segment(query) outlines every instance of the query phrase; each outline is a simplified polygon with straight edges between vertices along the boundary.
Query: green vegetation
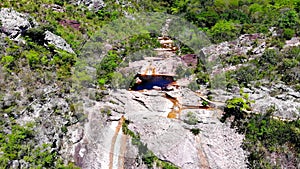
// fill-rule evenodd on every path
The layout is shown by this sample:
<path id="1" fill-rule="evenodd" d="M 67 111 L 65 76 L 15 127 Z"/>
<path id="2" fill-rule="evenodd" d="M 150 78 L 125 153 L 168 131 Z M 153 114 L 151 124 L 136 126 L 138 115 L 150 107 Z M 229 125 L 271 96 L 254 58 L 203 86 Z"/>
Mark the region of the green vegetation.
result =
<path id="1" fill-rule="evenodd" d="M 245 134 L 245 138 L 243 142 L 243 149 L 244 149 L 251 153 L 248 156 L 248 168 L 275 168 L 287 165 L 291 167 L 293 166 L 295 167 L 299 164 L 300 154 L 300 120 L 287 121 L 283 121 L 278 119 L 275 119 L 271 116 L 275 109 L 275 106 L 271 106 L 264 114 L 248 114 L 244 111 L 250 108 L 248 102 L 243 98 L 234 98 L 226 101 L 225 113 L 221 120 L 223 122 L 228 118 L 226 117 L 234 116 L 234 119 L 232 123 L 231 127 L 236 128 L 238 132 Z M 274 161 L 280 161 L 280 163 L 274 163 Z"/>
<path id="2" fill-rule="evenodd" d="M 198 128 L 194 128 L 192 129 L 189 130 L 195 135 L 198 135 L 199 134 L 201 130 Z"/>
<path id="3" fill-rule="evenodd" d="M 6 133 L 1 126 L 0 129 L 0 151 L 2 152 L 0 156 L 0 166 L 6 168 L 10 168 L 10 163 L 14 160 L 23 160 L 29 163 L 31 168 L 55 168 L 59 166 L 63 166 L 60 159 L 55 151 L 51 151 L 51 144 L 44 144 L 41 146 L 36 146 L 34 141 L 34 137 L 35 133 L 33 128 L 35 124 L 29 123 L 25 126 L 21 126 L 17 124 L 11 124 L 11 133 Z M 72 167 L 72 163 L 68 166 L 64 168 L 76 168 L 75 166 Z"/>
<path id="4" fill-rule="evenodd" d="M 271 82 L 276 81 L 282 81 L 289 85 L 296 85 L 300 83 L 300 77 L 298 73 L 299 71 L 300 61 L 299 51 L 300 47 L 294 47 L 286 50 L 280 51 L 273 49 L 269 49 L 264 52 L 262 56 L 251 61 L 247 62 L 247 66 L 243 66 L 235 71 L 230 71 L 226 73 L 227 83 L 228 81 L 227 87 L 230 87 L 235 84 L 239 84 L 242 87 L 247 86 L 251 83 L 257 80 L 266 79 Z"/>
<path id="5" fill-rule="evenodd" d="M 184 120 L 185 123 L 191 125 L 196 125 L 198 122 L 197 116 L 192 112 L 188 112 L 186 116 L 187 119 Z"/>
<path id="6" fill-rule="evenodd" d="M 107 55 L 108 56 L 105 56 L 97 67 L 97 71 L 98 81 L 99 85 L 102 86 L 107 83 L 111 80 L 116 69 L 118 65 L 121 61 L 121 59 L 117 54 L 117 53 L 113 51 L 109 51 Z"/>
<path id="7" fill-rule="evenodd" d="M 299 10 L 299 4 L 298 0 L 284 1 L 277 0 L 273 1 L 265 1 L 243 0 L 239 1 L 235 0 L 224 1 L 220 0 L 214 1 L 211 0 L 207 1 L 198 1 L 194 0 L 188 1 L 180 0 L 170 1 L 171 9 L 167 11 L 174 14 L 181 14 L 202 29 L 210 36 L 212 41 L 219 42 L 232 39 L 244 33 L 266 33 L 269 27 L 273 26 L 283 30 L 287 28 L 292 30 L 284 30 L 288 36 L 282 36 L 282 38 L 290 38 L 292 33 L 299 34 L 299 18 L 298 14 Z"/>
<path id="8" fill-rule="evenodd" d="M 203 102 L 202 100 L 202 106 L 207 107 L 209 105 L 208 101 L 204 100 Z"/>
<path id="9" fill-rule="evenodd" d="M 129 62 L 135 61 L 142 60 L 144 56 L 149 56 L 152 54 L 147 49 L 153 49 L 161 46 L 155 36 L 149 33 L 144 33 L 144 34 L 128 37 L 128 39 L 123 40 L 122 45 L 117 47 L 125 49 L 120 51 L 118 50 L 110 50 L 107 54 L 101 61 L 97 67 L 97 74 L 98 84 L 103 88 L 105 84 L 109 84 L 114 87 L 120 87 L 124 88 L 129 86 L 130 82 L 131 82 L 129 78 L 119 73 L 116 73 L 117 68 L 121 65 L 128 65 Z M 147 53 L 136 53 L 134 52 L 144 51 Z M 128 75 L 131 77 L 134 75 Z"/>
<path id="10" fill-rule="evenodd" d="M 187 87 L 193 91 L 196 91 L 200 89 L 200 87 L 198 83 L 194 81 L 193 81 L 189 83 Z"/>
<path id="11" fill-rule="evenodd" d="M 100 110 L 102 114 L 104 114 L 108 116 L 111 116 L 111 110 L 109 108 L 105 107 L 106 108 L 103 108 Z"/>
<path id="12" fill-rule="evenodd" d="M 37 21 L 40 25 L 21 34 L 26 43 L 16 42 L 7 38 L 1 39 L 0 56 L 0 63 L 3 73 L 4 84 L 1 83 L 0 94 L 1 102 L 6 90 L 16 90 L 24 87 L 26 95 L 32 95 L 35 90 L 48 83 L 55 84 L 61 89 L 62 97 L 70 91 L 70 79 L 74 66 L 81 63 L 76 62 L 86 41 L 107 24 L 121 17 L 138 12 L 160 12 L 182 16 L 208 35 L 212 42 L 217 43 L 227 40 L 231 40 L 242 34 L 253 33 L 263 33 L 268 38 L 267 47 L 276 47 L 280 49 L 267 49 L 262 56 L 249 61 L 248 56 L 242 55 L 227 56 L 221 64 L 230 65 L 246 64 L 237 70 L 226 73 L 227 89 L 235 86 L 246 87 L 258 80 L 265 79 L 271 82 L 282 81 L 292 86 L 296 91 L 300 92 L 300 47 L 282 49 L 284 41 L 300 34 L 300 22 L 299 18 L 300 6 L 300 0 L 266 0 L 262 1 L 252 0 L 188 0 L 155 1 L 145 0 L 139 2 L 130 0 L 118 4 L 113 1 L 105 1 L 106 6 L 98 10 L 90 10 L 83 5 L 72 5 L 69 1 L 49 0 L 21 1 L 6 1 L 0 2 L 2 8 L 9 7 L 19 12 L 28 14 Z M 226 103 L 225 114 L 221 120 L 225 121 L 228 117 L 235 116 L 233 125 L 246 135 L 244 148 L 250 152 L 249 163 L 249 168 L 270 168 L 274 167 L 267 158 L 272 153 L 283 160 L 290 161 L 292 165 L 299 163 L 299 120 L 288 122 L 273 119 L 270 112 L 265 115 L 254 115 L 248 116 L 247 112 L 250 108 L 250 102 L 247 97 L 230 99 Z M 75 168 L 72 163 L 65 167 L 61 163 L 59 155 L 51 149 L 52 145 L 36 145 L 34 126 L 20 126 L 13 121 L 19 116 L 17 101 L 0 109 L 0 166 L 9 169 L 12 160 L 25 160 L 33 168 Z M 159 36 L 146 31 L 144 33 L 118 40 L 104 58 L 97 66 L 97 83 L 86 77 L 87 72 L 80 72 L 80 78 L 89 83 L 95 83 L 102 88 L 110 85 L 119 88 L 127 85 L 130 78 L 115 72 L 119 66 L 125 65 L 132 61 L 142 60 L 145 55 L 138 51 L 146 51 L 147 56 L 154 56 L 148 50 L 161 46 L 155 37 Z M 140 140 L 139 136 L 128 129 L 124 122 L 123 132 L 131 136 L 133 144 L 137 145 L 143 160 L 148 167 L 152 167 L 155 163 L 163 168 L 177 168 L 176 166 L 158 159 Z M 207 85 L 211 78 L 206 69 L 205 62 L 199 58 L 196 70 L 178 68 L 177 72 L 180 78 L 195 73 L 198 81 L 190 83 L 188 87 L 194 90 L 198 90 L 200 84 Z M 45 46 L 44 34 L 47 30 L 59 35 L 69 43 L 76 54 L 71 54 L 61 50 L 52 45 Z M 197 53 L 175 38 L 174 40 L 179 49 L 177 54 Z M 185 122 L 194 126 L 198 121 L 195 115 L 189 112 Z M 270 37 L 269 28 L 275 27 L 279 37 Z M 105 93 L 96 92 L 94 98 L 98 102 L 104 97 Z M 76 28 L 72 25 L 62 24 L 66 21 L 76 21 L 80 26 Z M 54 4 L 60 5 L 62 12 L 56 11 L 50 6 Z M 78 112 L 77 117 L 80 121 L 84 121 L 87 117 Z M 102 114 L 111 115 L 111 111 L 103 109 Z M 192 129 L 191 133 L 198 134 L 200 129 Z M 67 126 L 62 126 L 61 131 L 67 133 Z M 70 110 L 74 113 L 76 107 L 71 105 Z M 35 97 L 29 97 L 27 101 L 32 102 Z M 25 84 L 20 85 L 15 81 L 20 81 Z M 3 118 L 6 112 L 9 118 Z M 33 23 L 33 18 L 28 21 Z M 54 112 L 60 114 L 59 110 Z"/>

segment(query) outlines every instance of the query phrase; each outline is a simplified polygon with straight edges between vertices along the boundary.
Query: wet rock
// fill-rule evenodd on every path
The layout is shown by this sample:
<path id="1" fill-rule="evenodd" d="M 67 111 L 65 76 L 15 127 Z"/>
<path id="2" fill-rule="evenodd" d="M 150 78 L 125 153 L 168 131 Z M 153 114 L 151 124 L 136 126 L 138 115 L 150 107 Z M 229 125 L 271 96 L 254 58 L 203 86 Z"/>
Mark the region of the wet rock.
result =
<path id="1" fill-rule="evenodd" d="M 12 39 L 16 39 L 27 30 L 37 25 L 37 24 L 33 19 L 28 16 L 24 14 L 22 14 L 10 8 L 1 8 L 0 13 L 0 19 L 2 27 L 1 28 L 0 32 L 2 32 L 7 36 L 8 36 Z"/>
<path id="2" fill-rule="evenodd" d="M 46 40 L 47 44 L 51 44 L 56 46 L 56 47 L 66 51 L 70 53 L 75 53 L 69 44 L 62 38 L 61 37 L 54 34 L 49 31 L 46 31 L 45 34 L 45 42 Z"/>

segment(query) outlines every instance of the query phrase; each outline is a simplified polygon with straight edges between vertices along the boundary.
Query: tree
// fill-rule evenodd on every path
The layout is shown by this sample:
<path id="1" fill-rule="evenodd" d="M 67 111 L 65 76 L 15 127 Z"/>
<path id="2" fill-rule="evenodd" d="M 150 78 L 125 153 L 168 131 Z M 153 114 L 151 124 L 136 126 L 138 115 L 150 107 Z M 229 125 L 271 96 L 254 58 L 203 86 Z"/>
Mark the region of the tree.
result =
<path id="1" fill-rule="evenodd" d="M 239 29 L 237 28 L 235 23 L 231 21 L 221 20 L 220 20 L 211 28 L 210 32 L 211 38 L 212 36 L 213 41 L 218 42 L 220 42 L 230 40 L 236 37 L 239 33 Z"/>
<path id="2" fill-rule="evenodd" d="M 228 118 L 232 116 L 234 117 L 234 119 L 231 125 L 231 127 L 237 127 L 239 128 L 239 132 L 243 132 L 243 130 L 245 129 L 244 122 L 245 118 L 246 119 L 247 111 L 251 109 L 250 106 L 250 102 L 247 97 L 244 96 L 244 98 L 239 97 L 235 97 L 226 101 L 226 105 L 224 109 L 225 114 L 222 117 L 220 121 L 223 122 L 225 122 L 227 118 Z"/>
<path id="3" fill-rule="evenodd" d="M 295 28 L 298 24 L 299 26 L 299 17 L 296 11 L 294 10 L 289 10 L 285 12 L 279 17 L 278 26 L 281 28 Z"/>

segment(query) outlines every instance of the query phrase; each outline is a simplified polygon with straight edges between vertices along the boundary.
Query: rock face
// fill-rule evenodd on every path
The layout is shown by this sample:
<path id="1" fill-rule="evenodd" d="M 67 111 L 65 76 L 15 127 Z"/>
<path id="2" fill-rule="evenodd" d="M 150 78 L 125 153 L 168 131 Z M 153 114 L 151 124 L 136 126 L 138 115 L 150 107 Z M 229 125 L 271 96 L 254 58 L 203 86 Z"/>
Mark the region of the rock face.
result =
<path id="1" fill-rule="evenodd" d="M 267 87 L 254 88 L 252 94 L 249 94 L 251 99 L 255 101 L 255 103 L 253 103 L 253 111 L 257 113 L 263 113 L 272 108 L 273 106 L 274 110 L 273 115 L 280 118 L 288 120 L 291 120 L 296 119 L 300 117 L 300 92 L 296 92 L 291 88 L 281 83 L 277 83 L 267 88 Z"/>
<path id="2" fill-rule="evenodd" d="M 2 8 L 0 11 L 0 19 L 1 27 L 0 32 L 1 32 L 6 36 L 7 36 L 11 39 L 18 39 L 23 33 L 29 29 L 37 26 L 38 24 L 30 17 L 24 14 L 19 13 L 12 9 L 8 8 Z M 56 47 L 66 51 L 70 53 L 75 53 L 69 44 L 62 38 L 61 37 L 54 34 L 49 31 L 44 32 L 45 37 L 44 39 L 47 43 L 48 44 L 52 44 L 56 46 Z M 77 25 L 76 29 L 80 27 Z"/>
<path id="3" fill-rule="evenodd" d="M 213 45 L 203 48 L 203 52 L 207 57 L 209 62 L 210 61 L 214 61 L 218 60 L 220 56 L 225 55 L 245 55 L 249 52 L 251 52 L 252 53 L 254 57 L 259 56 L 263 53 L 266 48 L 265 38 L 264 35 L 260 34 L 244 34 L 246 35 L 242 35 L 237 39 L 233 41 L 229 42 L 223 42 L 219 44 Z M 253 44 L 256 43 L 256 45 Z"/>
<path id="4" fill-rule="evenodd" d="M 52 44 L 56 46 L 56 47 L 66 51 L 70 53 L 75 53 L 69 44 L 62 38 L 61 37 L 54 34 L 49 31 L 46 31 L 45 34 L 45 40 L 48 44 Z"/>
<path id="5" fill-rule="evenodd" d="M 270 109 L 274 109 L 273 115 L 274 117 L 286 120 L 292 120 L 296 119 L 300 117 L 300 92 L 294 91 L 293 89 L 282 83 L 278 83 L 270 86 L 264 86 L 248 88 L 243 88 L 243 92 L 248 94 L 250 100 L 255 101 L 251 105 L 253 113 L 266 113 L 266 111 Z M 213 99 L 215 101 L 223 102 L 234 97 L 241 97 L 239 93 L 240 89 L 236 88 L 235 90 L 229 91 L 225 91 L 221 89 L 214 89 L 209 92 L 209 94 Z"/>
<path id="6" fill-rule="evenodd" d="M 2 8 L 0 11 L 1 30 L 1 32 L 13 39 L 18 37 L 19 36 L 27 30 L 35 26 L 36 26 L 36 24 L 34 20 L 28 16 L 15 11 L 15 10 L 8 8 Z"/>
<path id="7" fill-rule="evenodd" d="M 188 89 L 180 89 L 178 92 L 168 94 L 178 98 L 168 99 L 165 92 L 152 90 L 142 92 L 122 90 L 113 91 L 100 102 L 95 102 L 94 106 L 86 107 L 85 111 L 89 112 L 89 122 L 85 125 L 84 136 L 79 144 L 85 143 L 86 147 L 83 148 L 85 153 L 84 157 L 81 162 L 81 168 L 104 168 L 123 166 L 126 168 L 147 168 L 140 163 L 141 157 L 139 154 L 145 153 L 145 148 L 144 150 L 132 143 L 131 137 L 122 133 L 120 122 L 123 117 L 129 121 L 128 128 L 136 134 L 140 136 L 140 141 L 160 159 L 171 163 L 181 168 L 187 169 L 206 168 L 246 168 L 245 153 L 240 146 L 244 136 L 237 134 L 233 129 L 217 120 L 222 113 L 217 109 L 199 109 L 199 100 L 203 99 L 195 94 L 191 97 L 186 97 L 188 93 L 194 93 Z M 175 118 L 167 118 L 169 113 L 174 109 L 174 99 L 178 101 L 178 105 L 186 105 L 190 107 L 185 109 Z M 188 124 L 190 112 L 196 117 L 196 124 Z M 200 134 L 194 135 L 190 130 L 195 128 L 200 130 Z M 109 116 L 106 117 L 104 109 L 110 109 Z M 97 110 L 103 113 L 96 113 Z M 80 150 L 75 151 L 80 152 Z"/>

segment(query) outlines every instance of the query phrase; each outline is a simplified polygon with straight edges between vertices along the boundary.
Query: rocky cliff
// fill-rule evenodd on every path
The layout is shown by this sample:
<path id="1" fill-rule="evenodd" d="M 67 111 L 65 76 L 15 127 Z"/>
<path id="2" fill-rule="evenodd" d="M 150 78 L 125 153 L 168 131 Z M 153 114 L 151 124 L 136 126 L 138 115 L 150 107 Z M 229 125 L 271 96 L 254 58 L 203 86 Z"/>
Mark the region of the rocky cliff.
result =
<path id="1" fill-rule="evenodd" d="M 184 48 L 177 40 L 159 38 L 161 48 L 146 50 L 142 53 L 136 52 L 128 63 L 125 57 L 120 59 L 119 67 L 113 70 L 125 76 L 125 80 L 115 75 L 111 86 L 92 83 L 90 77 L 83 75 L 98 71 L 95 65 L 89 64 L 96 61 L 92 59 L 87 63 L 80 62 L 82 57 L 71 40 L 66 40 L 59 36 L 63 31 L 53 31 L 46 29 L 31 16 L 18 12 L 11 8 L 1 8 L 0 12 L 1 30 L 1 42 L 4 50 L 0 51 L 1 57 L 0 83 L 1 87 L 0 94 L 0 140 L 3 146 L 12 147 L 13 153 L 9 153 L 8 148 L 0 147 L 0 165 L 12 168 L 27 168 L 40 166 L 29 157 L 40 157 L 44 167 L 60 166 L 74 164 L 81 168 L 181 168 L 185 169 L 208 168 L 247 168 L 249 154 L 244 147 L 245 135 L 231 126 L 232 118 L 224 123 L 220 121 L 225 112 L 226 101 L 234 97 L 242 97 L 246 94 L 251 103 L 251 109 L 246 112 L 252 114 L 265 114 L 273 106 L 272 118 L 287 122 L 300 119 L 300 94 L 296 84 L 289 84 L 281 81 L 261 80 L 253 80 L 248 85 L 230 84 L 226 79 L 226 72 L 237 71 L 244 66 L 251 65 L 250 61 L 262 58 L 266 50 L 273 49 L 284 52 L 291 48 L 299 45 L 299 38 L 295 37 L 288 41 L 280 48 L 269 43 L 272 37 L 261 34 L 245 34 L 234 40 L 206 46 L 197 54 L 180 55 Z M 167 90 L 158 87 L 148 90 L 131 91 L 125 84 L 126 89 L 121 89 L 119 84 L 121 80 L 136 83 L 137 79 L 131 79 L 130 75 L 138 73 L 147 74 L 150 68 L 154 68 L 157 74 L 170 76 L 177 75 L 177 88 L 166 88 Z M 73 1 L 73 5 L 86 5 L 89 11 L 100 11 L 98 15 L 104 18 L 110 14 L 100 12 L 106 5 L 104 1 L 93 1 Z M 102 53 L 113 50 L 120 52 L 128 50 L 125 46 L 105 43 L 105 50 L 98 53 L 91 53 L 99 49 L 88 48 L 88 52 L 101 59 L 109 56 Z M 84 32 L 82 24 L 76 21 L 76 27 L 70 26 L 66 20 L 60 20 L 60 28 Z M 58 13 L 63 13 L 68 9 L 58 5 L 42 6 Z M 167 19 L 161 33 L 167 38 L 169 26 L 173 24 L 171 19 Z M 197 85 L 196 80 L 201 81 L 201 76 L 204 71 L 211 80 Z M 195 70 L 203 59 L 207 70 L 200 72 Z M 28 131 L 23 132 L 22 127 L 29 125 L 33 134 Z M 74 71 L 72 68 L 79 65 L 88 68 Z M 238 56 L 238 60 L 230 60 L 232 56 Z M 296 73 L 296 79 L 291 80 L 296 82 L 299 77 Z M 15 131 L 22 136 L 14 136 Z M 295 133 L 300 129 L 294 126 Z M 26 154 L 29 148 L 33 153 Z M 16 157 L 10 154 L 17 154 L 23 152 Z M 24 144 L 25 148 L 21 146 L 10 146 Z M 14 126 L 21 126 L 18 131 Z M 76 81 L 85 82 L 79 85 Z M 127 16 L 130 20 L 135 16 Z M 33 30 L 38 33 L 29 34 Z M 39 50 L 42 54 L 32 51 Z M 98 37 L 101 42 L 106 41 Z M 44 151 L 47 156 L 43 156 Z"/>

